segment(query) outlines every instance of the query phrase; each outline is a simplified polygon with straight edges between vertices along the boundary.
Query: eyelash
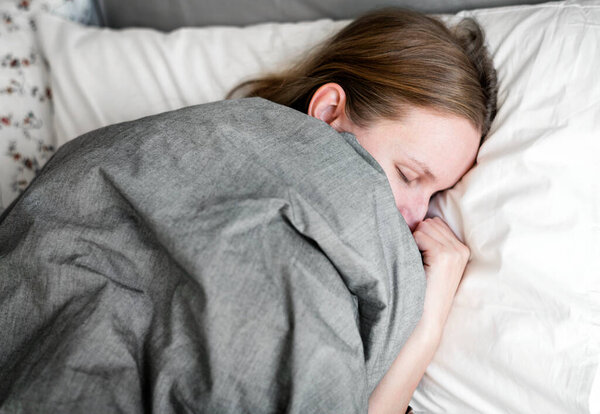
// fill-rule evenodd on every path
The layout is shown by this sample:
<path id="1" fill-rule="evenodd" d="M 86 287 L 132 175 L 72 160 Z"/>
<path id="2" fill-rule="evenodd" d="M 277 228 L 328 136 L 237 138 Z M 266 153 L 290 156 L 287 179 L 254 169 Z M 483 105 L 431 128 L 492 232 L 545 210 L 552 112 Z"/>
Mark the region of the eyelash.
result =
<path id="1" fill-rule="evenodd" d="M 401 178 L 405 183 L 409 183 L 410 181 L 402 172 L 399 168 L 396 168 Z"/>

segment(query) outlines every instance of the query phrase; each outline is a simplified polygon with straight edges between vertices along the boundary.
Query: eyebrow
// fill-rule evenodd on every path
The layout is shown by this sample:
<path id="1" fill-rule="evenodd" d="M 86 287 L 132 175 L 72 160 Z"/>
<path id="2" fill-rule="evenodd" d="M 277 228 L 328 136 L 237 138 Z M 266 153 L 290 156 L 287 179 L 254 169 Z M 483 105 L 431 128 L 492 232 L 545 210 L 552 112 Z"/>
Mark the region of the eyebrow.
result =
<path id="1" fill-rule="evenodd" d="M 409 159 L 414 163 L 419 166 L 425 175 L 429 176 L 432 180 L 436 181 L 438 179 L 437 178 L 422 161 L 416 159 L 409 156 Z"/>

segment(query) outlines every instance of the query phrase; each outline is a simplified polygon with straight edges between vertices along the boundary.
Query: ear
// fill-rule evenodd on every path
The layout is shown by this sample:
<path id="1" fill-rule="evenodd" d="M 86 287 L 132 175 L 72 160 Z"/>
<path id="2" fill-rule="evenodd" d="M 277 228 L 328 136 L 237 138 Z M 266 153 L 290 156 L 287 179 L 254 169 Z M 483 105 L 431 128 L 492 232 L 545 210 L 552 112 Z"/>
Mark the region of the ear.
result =
<path id="1" fill-rule="evenodd" d="M 312 116 L 325 122 L 335 129 L 339 132 L 346 130 L 344 126 L 348 121 L 345 110 L 346 98 L 345 92 L 341 86 L 336 83 L 328 83 L 319 87 L 312 97 L 308 109 L 308 115 Z"/>

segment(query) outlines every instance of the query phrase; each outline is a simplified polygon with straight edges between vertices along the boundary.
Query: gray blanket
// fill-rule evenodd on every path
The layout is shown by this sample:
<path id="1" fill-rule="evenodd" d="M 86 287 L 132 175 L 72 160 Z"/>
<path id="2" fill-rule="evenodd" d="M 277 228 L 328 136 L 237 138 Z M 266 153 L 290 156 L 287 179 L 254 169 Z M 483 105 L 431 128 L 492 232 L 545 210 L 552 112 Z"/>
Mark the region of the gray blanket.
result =
<path id="1" fill-rule="evenodd" d="M 25 192 L 0 216 L 0 412 L 72 413 L 139 412 L 252 413 L 365 413 L 370 393 L 387 370 L 421 316 L 426 280 L 418 249 L 397 208 L 383 170 L 350 133 L 339 133 L 324 122 L 258 97 L 200 105 L 110 126 L 86 134 L 61 147 Z"/>

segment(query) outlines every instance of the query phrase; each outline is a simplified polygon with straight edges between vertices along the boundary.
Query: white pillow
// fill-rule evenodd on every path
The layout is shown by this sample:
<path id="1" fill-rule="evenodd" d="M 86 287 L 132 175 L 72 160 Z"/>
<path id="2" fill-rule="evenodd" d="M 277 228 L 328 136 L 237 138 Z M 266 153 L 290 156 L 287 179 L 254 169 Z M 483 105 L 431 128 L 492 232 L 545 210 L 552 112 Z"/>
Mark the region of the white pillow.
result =
<path id="1" fill-rule="evenodd" d="M 478 154 L 477 165 L 452 189 L 444 193 L 430 204 L 430 214 L 444 217 L 471 249 L 471 258 L 447 322 L 441 346 L 413 398 L 415 411 L 459 413 L 600 413 L 600 387 L 598 366 L 600 357 L 600 1 L 545 4 L 463 12 L 458 16 L 474 16 L 485 29 L 500 80 L 499 110 L 490 135 Z"/>
<path id="2" fill-rule="evenodd" d="M 107 125 L 196 104 L 223 99 L 229 90 L 241 80 L 269 69 L 277 69 L 282 62 L 286 62 L 343 26 L 350 21 L 334 22 L 328 19 L 296 24 L 264 24 L 242 28 L 234 27 L 184 28 L 168 33 L 139 28 L 117 30 L 86 27 L 46 14 L 40 14 L 38 18 L 41 45 L 50 64 L 55 106 L 55 129 L 59 146 L 83 133 Z"/>
<path id="3" fill-rule="evenodd" d="M 430 213 L 441 215 L 471 248 L 472 257 L 456 297 L 439 350 L 410 402 L 416 412 L 439 413 L 485 412 L 600 413 L 600 383 L 594 383 L 600 361 L 600 171 L 596 158 L 600 155 L 600 90 L 598 41 L 600 22 L 600 0 L 481 10 L 472 13 L 485 28 L 500 78 L 500 110 L 489 137 L 479 153 L 478 164 L 459 184 L 433 201 Z M 56 106 L 55 121 L 60 143 L 101 126 L 187 105 L 220 99 L 239 81 L 263 70 L 277 69 L 279 65 L 348 23 L 325 20 L 295 24 L 267 24 L 243 28 L 223 27 L 183 29 L 167 34 L 145 29 L 112 30 L 88 28 L 41 15 L 38 22 L 43 50 L 49 62 Z"/>

